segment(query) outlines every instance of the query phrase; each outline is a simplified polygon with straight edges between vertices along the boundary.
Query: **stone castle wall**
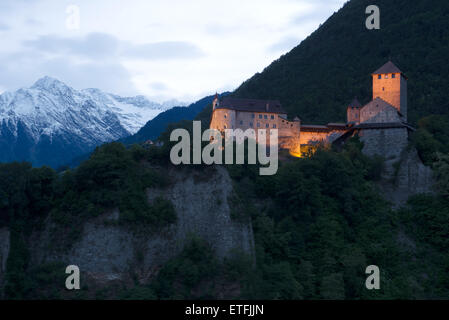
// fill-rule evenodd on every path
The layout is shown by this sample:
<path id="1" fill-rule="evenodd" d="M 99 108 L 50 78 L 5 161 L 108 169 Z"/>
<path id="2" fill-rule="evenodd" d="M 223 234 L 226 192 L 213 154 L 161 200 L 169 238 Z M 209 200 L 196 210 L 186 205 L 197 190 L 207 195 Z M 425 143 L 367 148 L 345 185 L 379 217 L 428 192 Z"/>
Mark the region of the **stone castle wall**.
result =
<path id="1" fill-rule="evenodd" d="M 299 153 L 299 149 L 300 121 L 288 121 L 285 115 L 274 113 L 236 111 L 228 109 L 216 109 L 213 113 L 211 121 L 210 128 L 217 129 L 222 131 L 226 129 L 240 129 L 244 131 L 248 129 L 253 129 L 257 132 L 258 129 L 262 129 L 267 130 L 267 138 L 266 143 L 270 145 L 269 130 L 276 129 L 278 130 L 279 144 L 282 148 L 293 149 Z"/>
<path id="2" fill-rule="evenodd" d="M 402 128 L 374 129 L 364 129 L 359 132 L 360 139 L 364 144 L 363 153 L 370 156 L 379 155 L 387 159 L 395 157 L 399 157 L 402 151 L 407 147 L 408 141 L 408 133 L 407 128 Z"/>
<path id="3" fill-rule="evenodd" d="M 380 106 L 375 102 L 373 101 L 366 106 L 361 109 L 360 114 L 360 123 L 382 123 L 401 122 L 401 119 L 396 109 L 390 106 Z"/>
<path id="4" fill-rule="evenodd" d="M 334 141 L 343 134 L 344 134 L 345 130 L 340 130 L 318 131 L 312 131 L 301 129 L 300 138 L 300 144 L 303 145 L 310 145 L 322 143 L 326 144 L 331 143 Z"/>

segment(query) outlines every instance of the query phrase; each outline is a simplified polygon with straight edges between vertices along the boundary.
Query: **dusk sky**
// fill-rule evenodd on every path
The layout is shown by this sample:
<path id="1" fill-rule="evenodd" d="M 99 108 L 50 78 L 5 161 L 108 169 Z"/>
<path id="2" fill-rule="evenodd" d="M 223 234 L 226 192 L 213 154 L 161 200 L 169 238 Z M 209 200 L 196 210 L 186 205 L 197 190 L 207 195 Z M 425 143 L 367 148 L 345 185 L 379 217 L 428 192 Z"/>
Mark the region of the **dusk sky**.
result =
<path id="1" fill-rule="evenodd" d="M 54 77 L 77 89 L 93 87 L 121 95 L 133 95 L 142 94 L 155 101 L 174 99 L 190 102 L 209 94 L 234 89 L 255 73 L 261 71 L 273 61 L 297 45 L 344 4 L 345 0 L 229 0 L 225 1 L 205 0 L 169 0 L 159 1 L 137 0 L 126 1 L 114 0 L 0 0 L 0 92 L 31 86 L 36 80 L 45 75 Z M 79 26 L 77 22 L 76 12 L 79 8 Z"/>

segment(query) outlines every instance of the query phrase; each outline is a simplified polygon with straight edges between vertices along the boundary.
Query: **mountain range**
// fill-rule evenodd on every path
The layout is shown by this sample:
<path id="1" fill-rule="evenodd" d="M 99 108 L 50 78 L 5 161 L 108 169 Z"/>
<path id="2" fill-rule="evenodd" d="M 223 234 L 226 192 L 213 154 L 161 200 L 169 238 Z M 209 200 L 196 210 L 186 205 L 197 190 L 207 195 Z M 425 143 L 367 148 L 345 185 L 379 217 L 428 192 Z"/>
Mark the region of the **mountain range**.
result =
<path id="1" fill-rule="evenodd" d="M 175 100 L 161 104 L 150 101 L 143 96 L 123 97 L 91 88 L 78 91 L 56 79 L 47 76 L 38 80 L 30 88 L 22 88 L 14 92 L 5 92 L 0 95 L 0 162 L 21 161 L 31 162 L 35 166 L 47 165 L 54 167 L 64 164 L 76 157 L 91 151 L 95 147 L 106 142 L 114 141 L 134 134 L 149 121 L 161 112 L 173 107 L 173 104 L 182 104 Z"/>
<path id="2" fill-rule="evenodd" d="M 207 106 L 211 106 L 215 95 L 209 95 L 191 104 L 187 107 L 174 107 L 159 114 L 153 119 L 149 121 L 134 135 L 122 139 L 123 142 L 127 144 L 145 141 L 151 139 L 149 140 L 157 139 L 170 123 L 175 123 L 184 120 L 194 120 Z M 220 98 L 229 94 L 229 92 L 224 92 L 219 95 Z"/>

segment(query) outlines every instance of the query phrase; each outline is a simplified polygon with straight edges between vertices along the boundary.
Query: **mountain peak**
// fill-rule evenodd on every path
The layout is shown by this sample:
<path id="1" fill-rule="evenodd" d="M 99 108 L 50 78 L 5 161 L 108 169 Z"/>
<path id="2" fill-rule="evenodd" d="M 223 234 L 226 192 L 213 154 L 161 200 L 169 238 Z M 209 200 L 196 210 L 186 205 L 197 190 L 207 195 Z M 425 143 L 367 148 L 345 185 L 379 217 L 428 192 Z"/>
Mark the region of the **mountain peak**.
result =
<path id="1" fill-rule="evenodd" d="M 46 90 L 58 88 L 65 88 L 69 87 L 66 84 L 59 80 L 55 78 L 48 76 L 44 76 L 36 81 L 31 88 L 36 89 L 46 89 Z"/>

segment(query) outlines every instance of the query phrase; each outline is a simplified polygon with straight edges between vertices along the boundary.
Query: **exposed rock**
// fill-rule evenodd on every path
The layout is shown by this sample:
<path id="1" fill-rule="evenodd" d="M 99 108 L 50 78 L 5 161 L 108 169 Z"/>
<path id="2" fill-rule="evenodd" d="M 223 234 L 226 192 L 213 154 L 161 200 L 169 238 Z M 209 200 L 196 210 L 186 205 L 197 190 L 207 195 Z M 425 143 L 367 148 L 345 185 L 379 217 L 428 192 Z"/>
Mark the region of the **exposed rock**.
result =
<path id="1" fill-rule="evenodd" d="M 253 240 L 252 228 L 250 223 L 246 224 L 233 221 L 230 215 L 231 210 L 227 200 L 232 191 L 232 182 L 227 172 L 223 167 L 217 166 L 214 173 L 206 172 L 200 174 L 204 177 L 192 176 L 191 174 L 177 175 L 175 184 L 168 191 L 153 190 L 148 193 L 151 201 L 158 196 L 162 195 L 173 203 L 178 214 L 178 221 L 176 225 L 176 239 L 185 239 L 191 232 L 199 235 L 210 243 L 215 250 L 218 257 L 222 258 L 228 255 L 231 250 L 235 248 L 241 249 L 245 252 L 252 254 L 254 245 Z M 197 181 L 206 177 L 208 180 Z"/>
<path id="2" fill-rule="evenodd" d="M 416 149 L 404 150 L 399 158 L 386 159 L 385 167 L 381 184 L 383 193 L 385 198 L 393 203 L 396 208 L 404 205 L 410 196 L 422 193 L 434 193 L 434 181 L 432 169 L 424 165 L 418 155 Z"/>
<path id="3" fill-rule="evenodd" d="M 109 214 L 85 223 L 80 240 L 73 244 L 72 248 L 65 253 L 57 252 L 49 249 L 52 240 L 48 230 L 33 235 L 30 241 L 30 249 L 32 266 L 52 261 L 60 261 L 69 264 L 77 265 L 82 273 L 84 272 L 98 281 L 127 280 L 131 274 L 137 275 L 141 282 L 145 282 L 154 275 L 165 262 L 176 255 L 181 251 L 189 236 L 193 234 L 207 241 L 215 250 L 218 257 L 223 258 L 229 255 L 233 249 L 241 250 L 253 256 L 254 248 L 252 228 L 249 222 L 245 224 L 232 221 L 227 199 L 232 191 L 232 182 L 226 170 L 221 167 L 207 168 L 205 172 L 194 170 L 176 168 L 170 173 L 173 183 L 167 190 L 154 189 L 146 191 L 150 202 L 156 197 L 161 196 L 173 203 L 177 216 L 177 222 L 156 232 L 133 232 L 124 227 L 118 226 L 112 222 L 118 219 L 118 210 Z"/>
<path id="4" fill-rule="evenodd" d="M 6 228 L 0 228 L 0 288 L 3 288 L 5 274 L 6 272 L 6 264 L 9 253 L 10 245 L 10 233 L 8 229 Z M 0 290 L 0 298 L 1 296 L 1 291 L 3 290 Z"/>

